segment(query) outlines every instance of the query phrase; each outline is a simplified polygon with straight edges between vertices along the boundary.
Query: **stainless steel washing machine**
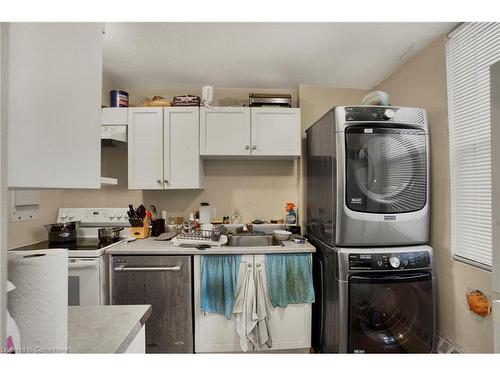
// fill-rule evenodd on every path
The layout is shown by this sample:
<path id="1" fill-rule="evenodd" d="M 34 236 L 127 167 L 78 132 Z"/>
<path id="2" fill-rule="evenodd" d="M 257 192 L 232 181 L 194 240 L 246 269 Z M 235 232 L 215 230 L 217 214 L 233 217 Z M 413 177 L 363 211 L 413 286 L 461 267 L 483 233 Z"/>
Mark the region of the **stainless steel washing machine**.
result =
<path id="1" fill-rule="evenodd" d="M 418 108 L 371 106 L 340 106 L 332 109 L 307 130 L 307 233 L 331 245 L 344 246 L 397 246 L 429 243 L 429 140 L 426 111 Z"/>
<path id="2" fill-rule="evenodd" d="M 435 276 L 433 271 L 432 248 L 424 245 L 393 248 L 338 248 L 310 239 L 317 249 L 314 259 L 314 269 L 316 300 L 313 310 L 313 347 L 318 352 L 327 353 L 434 353 L 436 340 L 436 319 Z"/>

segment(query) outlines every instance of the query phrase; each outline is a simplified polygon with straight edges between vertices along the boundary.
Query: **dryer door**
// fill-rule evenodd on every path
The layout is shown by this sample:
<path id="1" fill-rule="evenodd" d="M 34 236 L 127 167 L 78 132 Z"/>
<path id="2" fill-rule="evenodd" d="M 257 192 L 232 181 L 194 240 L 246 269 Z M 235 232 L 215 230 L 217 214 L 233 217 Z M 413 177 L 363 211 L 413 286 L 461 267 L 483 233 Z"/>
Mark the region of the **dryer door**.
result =
<path id="1" fill-rule="evenodd" d="M 348 127 L 345 132 L 346 144 L 346 178 L 345 182 L 346 202 L 347 207 L 354 211 L 370 213 L 403 213 L 417 211 L 425 207 L 427 196 L 427 178 L 426 135 L 423 130 L 412 128 L 395 128 L 373 127 L 367 126 Z"/>
<path id="2" fill-rule="evenodd" d="M 367 274 L 354 275 L 349 278 L 349 323 L 348 344 L 349 352 L 362 353 L 430 353 L 433 347 L 434 331 L 434 299 L 431 273 L 424 272 L 420 273 L 407 273 L 375 276 Z"/>

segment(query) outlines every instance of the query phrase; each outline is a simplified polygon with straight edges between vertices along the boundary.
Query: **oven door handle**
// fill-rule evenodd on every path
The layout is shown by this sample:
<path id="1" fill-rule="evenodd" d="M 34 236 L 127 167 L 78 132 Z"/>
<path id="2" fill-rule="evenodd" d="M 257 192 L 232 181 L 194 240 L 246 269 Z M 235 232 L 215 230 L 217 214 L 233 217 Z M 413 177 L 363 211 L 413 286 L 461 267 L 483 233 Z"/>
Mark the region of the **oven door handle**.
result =
<path id="1" fill-rule="evenodd" d="M 78 261 L 74 262 L 69 262 L 68 268 L 71 270 L 82 269 L 97 268 L 97 263 L 94 261 Z"/>
<path id="2" fill-rule="evenodd" d="M 181 265 L 176 265 L 178 266 L 168 267 L 114 267 L 114 271 L 117 272 L 161 272 L 166 271 L 177 272 L 181 271 Z"/>

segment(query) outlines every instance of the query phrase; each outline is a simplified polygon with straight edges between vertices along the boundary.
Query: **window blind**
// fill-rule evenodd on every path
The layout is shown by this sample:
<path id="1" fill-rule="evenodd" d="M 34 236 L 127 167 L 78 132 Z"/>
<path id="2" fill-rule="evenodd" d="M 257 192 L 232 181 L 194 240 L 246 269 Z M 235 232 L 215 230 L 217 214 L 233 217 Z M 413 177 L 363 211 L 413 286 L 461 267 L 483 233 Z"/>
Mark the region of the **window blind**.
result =
<path id="1" fill-rule="evenodd" d="M 447 47 L 447 59 L 449 118 L 451 191 L 451 209 L 452 251 L 455 258 L 476 263 L 481 266 L 490 267 L 492 263 L 491 188 L 490 85 L 489 67 L 500 59 L 500 23 L 467 23 L 451 34 Z"/>

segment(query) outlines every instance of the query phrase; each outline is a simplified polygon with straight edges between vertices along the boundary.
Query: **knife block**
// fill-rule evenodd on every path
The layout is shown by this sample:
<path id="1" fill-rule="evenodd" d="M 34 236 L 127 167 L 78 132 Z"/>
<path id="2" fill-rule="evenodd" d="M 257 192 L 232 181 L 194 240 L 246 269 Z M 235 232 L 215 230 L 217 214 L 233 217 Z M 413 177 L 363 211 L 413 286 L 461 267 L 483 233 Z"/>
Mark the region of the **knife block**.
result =
<path id="1" fill-rule="evenodd" d="M 143 226 L 141 227 L 132 227 L 130 228 L 130 232 L 131 236 L 137 239 L 143 239 L 149 237 L 150 233 L 150 221 L 147 217 L 143 219 Z"/>

